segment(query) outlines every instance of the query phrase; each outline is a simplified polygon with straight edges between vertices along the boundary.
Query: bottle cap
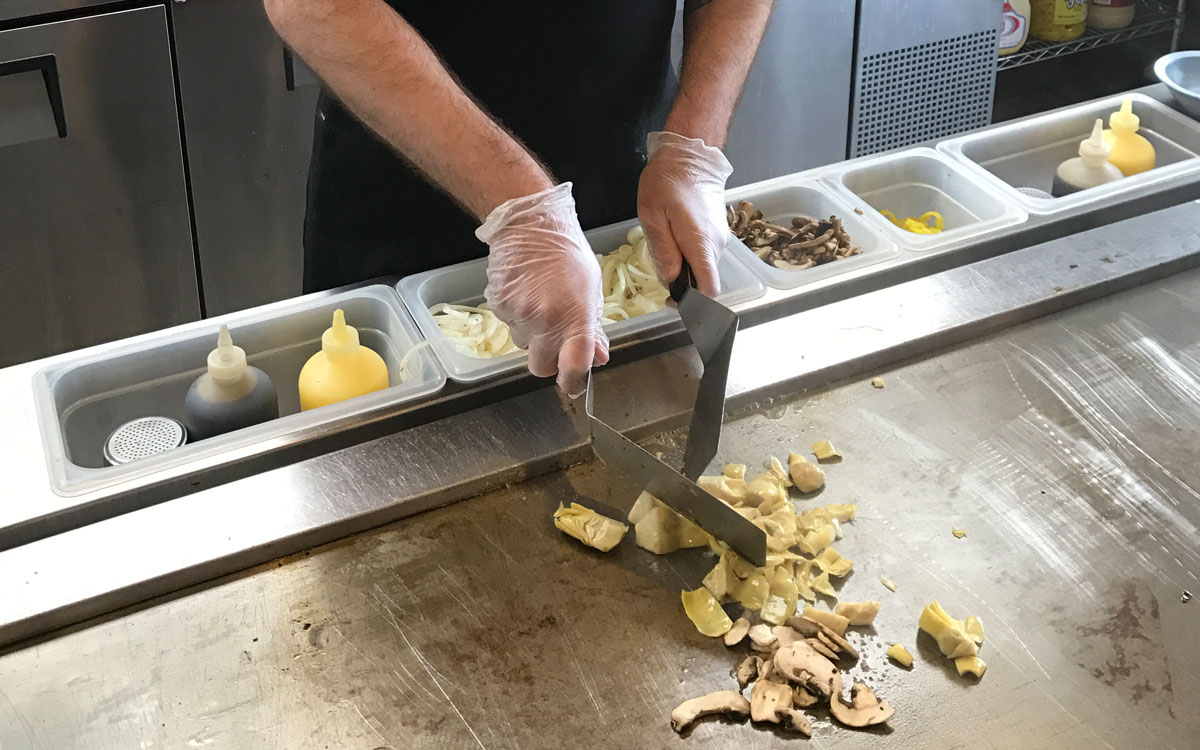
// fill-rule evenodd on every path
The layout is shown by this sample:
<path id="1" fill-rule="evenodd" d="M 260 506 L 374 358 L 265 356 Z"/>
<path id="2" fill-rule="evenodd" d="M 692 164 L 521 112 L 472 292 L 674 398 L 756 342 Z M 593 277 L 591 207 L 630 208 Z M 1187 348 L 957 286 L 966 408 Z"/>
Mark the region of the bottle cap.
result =
<path id="1" fill-rule="evenodd" d="M 222 325 L 220 329 L 217 348 L 210 352 L 207 359 L 208 373 L 215 380 L 219 382 L 233 382 L 242 378 L 247 367 L 246 355 L 243 349 L 233 344 L 231 335 L 226 325 Z"/>
<path id="2" fill-rule="evenodd" d="M 1140 119 L 1132 110 L 1132 97 L 1126 97 L 1123 101 L 1120 110 L 1113 113 L 1110 117 L 1109 123 L 1111 128 L 1136 132 L 1140 125 Z"/>
<path id="3" fill-rule="evenodd" d="M 1097 117 L 1091 136 L 1080 143 L 1078 155 L 1089 163 L 1100 163 L 1106 161 L 1109 157 L 1111 150 L 1103 138 L 1103 120 Z"/>
<path id="4" fill-rule="evenodd" d="M 343 310 L 339 308 L 334 313 L 332 326 L 325 331 L 322 336 L 322 349 L 327 353 L 341 353 L 353 351 L 359 346 L 359 336 L 356 329 L 346 324 Z"/>

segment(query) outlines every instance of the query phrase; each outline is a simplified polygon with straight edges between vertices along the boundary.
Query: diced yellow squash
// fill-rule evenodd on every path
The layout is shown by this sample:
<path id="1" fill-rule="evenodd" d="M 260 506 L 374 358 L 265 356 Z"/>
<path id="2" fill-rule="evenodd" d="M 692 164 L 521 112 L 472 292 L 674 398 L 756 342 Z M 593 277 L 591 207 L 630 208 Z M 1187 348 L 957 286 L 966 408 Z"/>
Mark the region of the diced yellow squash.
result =
<path id="1" fill-rule="evenodd" d="M 598 513 L 577 503 L 571 503 L 570 507 L 564 507 L 561 503 L 554 514 L 554 523 L 558 529 L 587 545 L 603 552 L 609 551 L 621 541 L 628 529 L 626 525 Z"/>
<path id="2" fill-rule="evenodd" d="M 814 443 L 812 446 L 812 451 L 819 461 L 827 461 L 836 458 L 841 458 L 842 454 L 834 447 L 830 441 L 826 440 L 822 440 Z"/>
<path id="3" fill-rule="evenodd" d="M 977 644 L 963 631 L 963 623 L 950 617 L 941 606 L 939 602 L 935 601 L 923 609 L 919 619 L 919 627 L 935 639 L 941 652 L 947 657 L 954 659 L 965 656 L 974 656 L 978 654 Z"/>
<path id="4" fill-rule="evenodd" d="M 868 626 L 872 624 L 881 607 L 881 602 L 870 600 L 856 602 L 840 602 L 834 607 L 834 612 L 847 618 L 851 626 Z"/>
<path id="5" fill-rule="evenodd" d="M 823 550 L 815 557 L 814 562 L 820 567 L 831 575 L 839 577 L 843 577 L 851 572 L 854 563 L 848 559 L 841 556 L 833 547 L 828 547 Z"/>
<path id="6" fill-rule="evenodd" d="M 977 656 L 963 656 L 955 659 L 955 665 L 959 675 L 971 674 L 978 678 L 982 678 L 987 668 L 985 663 Z"/>
<path id="7" fill-rule="evenodd" d="M 748 610 L 761 610 L 769 594 L 769 585 L 765 573 L 757 571 L 736 584 L 732 596 Z"/>
<path id="8" fill-rule="evenodd" d="M 901 643 L 893 643 L 887 651 L 886 655 L 905 668 L 911 668 L 913 664 L 913 656 Z"/>
<path id="9" fill-rule="evenodd" d="M 686 614 L 696 627 L 698 631 L 707 636 L 713 637 L 722 636 L 732 628 L 732 622 L 716 600 L 706 588 L 702 587 L 693 591 L 685 591 L 681 592 L 681 598 Z"/>

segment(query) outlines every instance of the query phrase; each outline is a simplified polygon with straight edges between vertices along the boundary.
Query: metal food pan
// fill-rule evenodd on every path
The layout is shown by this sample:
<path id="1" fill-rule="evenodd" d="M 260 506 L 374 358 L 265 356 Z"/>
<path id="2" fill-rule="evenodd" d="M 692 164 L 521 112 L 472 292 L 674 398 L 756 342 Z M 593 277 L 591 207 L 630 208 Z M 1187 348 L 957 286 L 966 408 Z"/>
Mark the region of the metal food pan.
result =
<path id="1" fill-rule="evenodd" d="M 461 383 L 471 383 L 524 367 L 528 353 L 520 351 L 496 358 L 476 358 L 459 350 L 450 338 L 443 334 L 428 309 L 439 302 L 474 305 L 482 302 L 487 279 L 487 258 L 482 258 L 406 277 L 399 282 L 397 290 L 425 338 L 430 341 L 437 356 L 451 379 Z M 756 299 L 765 293 L 765 285 L 734 253 L 741 244 L 730 234 L 730 243 L 718 267 L 722 290 L 716 298 L 729 306 Z M 666 309 L 605 326 L 610 342 L 615 343 L 679 319 L 675 309 Z M 585 232 L 589 243 L 595 252 L 610 252 L 625 242 L 627 233 L 638 221 L 630 220 Z"/>
<path id="2" fill-rule="evenodd" d="M 375 284 L 332 296 L 314 295 L 169 329 L 131 345 L 47 367 L 34 376 L 34 395 L 52 486 L 59 495 L 70 496 L 91 491 L 200 458 L 280 436 L 290 431 L 331 422 L 386 404 L 410 401 L 440 390 L 447 380 L 429 351 L 417 351 L 407 364 L 407 378 L 401 381 L 401 360 L 422 338 L 391 287 Z M 116 427 L 142 416 L 164 416 L 184 421 L 183 398 L 191 383 L 205 371 L 208 352 L 214 348 L 221 323 L 229 325 L 235 344 L 246 350 L 248 362 L 269 374 L 279 396 L 280 418 L 120 466 L 107 466 L 102 453 L 103 443 Z M 388 367 L 391 386 L 385 390 L 305 412 L 299 412 L 298 377 L 302 365 L 321 347 L 321 336 L 338 308 L 343 309 L 348 323 L 358 329 L 361 343 L 380 353 Z"/>
<path id="3" fill-rule="evenodd" d="M 946 157 L 929 148 L 915 148 L 884 156 L 857 160 L 822 174 L 818 180 L 855 208 L 863 208 L 866 217 L 902 247 L 918 251 L 933 250 L 1025 221 L 1028 215 L 993 188 L 969 174 Z M 934 234 L 917 234 L 901 229 L 881 214 L 883 210 L 891 211 L 897 218 L 916 217 L 930 211 L 940 212 L 944 220 L 944 231 Z"/>
<path id="4" fill-rule="evenodd" d="M 1156 100 L 1137 92 L 1097 100 L 943 142 L 937 147 L 1032 213 L 1050 214 L 1134 193 L 1155 182 L 1200 170 L 1200 124 Z M 1079 143 L 1090 136 L 1096 119 L 1103 119 L 1106 125 L 1110 114 L 1119 109 L 1125 96 L 1133 98 L 1133 111 L 1140 119 L 1139 133 L 1151 142 L 1156 152 L 1156 169 L 1059 198 L 1038 198 L 1018 192 L 1023 187 L 1049 192 L 1058 166 L 1064 161 L 1078 155 Z"/>
<path id="5" fill-rule="evenodd" d="M 899 254 L 898 246 L 851 207 L 844 203 L 814 180 L 799 180 L 781 184 L 777 182 L 727 192 L 727 203 L 736 206 L 738 201 L 746 200 L 762 211 L 766 219 L 787 226 L 792 218 L 801 215 L 820 219 L 836 216 L 840 219 L 852 242 L 861 248 L 861 254 L 801 270 L 786 270 L 777 268 L 761 260 L 743 242 L 736 243 L 735 250 L 756 275 L 775 289 L 791 289 L 815 283 L 893 258 Z"/>

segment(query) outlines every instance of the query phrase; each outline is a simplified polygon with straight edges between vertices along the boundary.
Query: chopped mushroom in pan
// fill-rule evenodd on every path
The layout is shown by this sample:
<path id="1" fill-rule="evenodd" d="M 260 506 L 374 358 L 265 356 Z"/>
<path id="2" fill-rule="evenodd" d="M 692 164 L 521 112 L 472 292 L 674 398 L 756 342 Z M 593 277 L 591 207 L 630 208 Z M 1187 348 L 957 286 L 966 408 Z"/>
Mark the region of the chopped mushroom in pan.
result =
<path id="1" fill-rule="evenodd" d="M 739 721 L 744 720 L 750 714 L 750 703 L 738 692 L 727 690 L 713 693 L 686 701 L 675 708 L 671 714 L 671 726 L 678 732 L 684 732 L 699 718 L 716 715 Z"/>
<path id="2" fill-rule="evenodd" d="M 854 683 L 851 693 L 851 701 L 848 705 L 841 696 L 843 685 L 842 678 L 839 673 L 834 681 L 830 702 L 830 711 L 834 718 L 844 725 L 850 727 L 864 727 L 885 723 L 894 713 L 894 709 L 885 701 L 879 700 L 869 686 L 862 683 Z"/>

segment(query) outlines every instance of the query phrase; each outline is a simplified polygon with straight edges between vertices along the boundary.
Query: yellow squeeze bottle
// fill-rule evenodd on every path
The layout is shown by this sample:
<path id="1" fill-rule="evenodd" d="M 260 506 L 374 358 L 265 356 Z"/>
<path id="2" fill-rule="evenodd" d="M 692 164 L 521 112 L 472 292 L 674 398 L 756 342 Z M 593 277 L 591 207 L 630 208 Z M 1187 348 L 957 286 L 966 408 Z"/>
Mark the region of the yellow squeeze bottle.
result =
<path id="1" fill-rule="evenodd" d="M 1128 97 L 1123 100 L 1120 110 L 1111 115 L 1109 121 L 1110 129 L 1106 129 L 1103 134 L 1104 142 L 1110 147 L 1109 163 L 1113 164 L 1126 176 L 1130 176 L 1154 169 L 1156 159 L 1154 147 L 1147 139 L 1137 133 L 1140 125 L 1140 118 L 1132 112 L 1132 98 Z"/>
<path id="2" fill-rule="evenodd" d="M 387 367 L 380 354 L 360 344 L 357 329 L 346 325 L 343 310 L 337 309 L 334 314 L 332 326 L 322 334 L 322 350 L 310 357 L 301 370 L 298 383 L 301 410 L 309 410 L 387 388 L 389 384 Z"/>

